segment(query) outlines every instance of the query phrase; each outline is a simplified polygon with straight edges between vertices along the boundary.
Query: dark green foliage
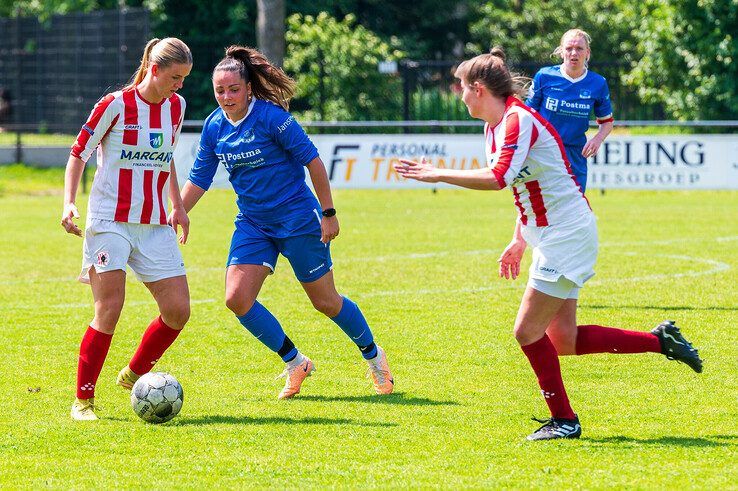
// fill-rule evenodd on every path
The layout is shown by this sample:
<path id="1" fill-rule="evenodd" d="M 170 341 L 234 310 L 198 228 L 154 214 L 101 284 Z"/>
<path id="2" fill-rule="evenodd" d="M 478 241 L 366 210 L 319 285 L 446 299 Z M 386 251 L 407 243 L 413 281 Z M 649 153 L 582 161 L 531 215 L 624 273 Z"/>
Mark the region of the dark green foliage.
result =
<path id="1" fill-rule="evenodd" d="M 288 18 L 286 70 L 294 75 L 298 85 L 298 104 L 295 108 L 300 110 L 300 102 L 308 104 L 302 118 L 309 120 L 366 120 L 397 119 L 401 112 L 401 80 L 395 75 L 381 74 L 378 70 L 378 62 L 388 60 L 398 60 L 404 54 L 362 26 L 355 24 L 355 19 L 351 14 L 340 21 L 322 12 L 317 17 L 294 14 Z"/>
<path id="2" fill-rule="evenodd" d="M 232 44 L 255 45 L 255 27 L 257 12 L 255 2 L 250 0 L 236 0 L 216 6 L 211 2 L 204 2 L 200 0 L 160 0 L 152 12 L 152 23 L 154 35 L 160 37 L 172 36 L 181 38 L 192 50 L 194 62 L 193 69 L 181 93 L 188 103 L 186 119 L 203 119 L 216 107 L 211 80 L 212 69 L 224 55 L 224 49 Z"/>
<path id="3" fill-rule="evenodd" d="M 735 38 L 738 33 L 738 2 L 726 0 L 647 0 L 633 5 L 623 1 L 624 7 L 637 22 L 634 34 L 637 40 L 637 62 L 626 80 L 639 94 L 643 100 L 658 102 L 665 105 L 670 116 L 680 120 L 697 119 L 738 119 L 738 63 L 738 45 Z"/>

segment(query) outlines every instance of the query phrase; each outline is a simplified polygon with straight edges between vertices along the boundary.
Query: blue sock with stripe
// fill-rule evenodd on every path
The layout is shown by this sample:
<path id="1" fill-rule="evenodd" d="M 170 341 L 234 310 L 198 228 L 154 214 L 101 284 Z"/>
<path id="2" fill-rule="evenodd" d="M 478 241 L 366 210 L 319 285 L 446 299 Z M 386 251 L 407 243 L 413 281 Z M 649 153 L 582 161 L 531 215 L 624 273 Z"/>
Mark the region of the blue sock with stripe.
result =
<path id="1" fill-rule="evenodd" d="M 351 339 L 359 348 L 364 358 L 368 360 L 377 357 L 377 348 L 374 342 L 372 333 L 368 325 L 366 320 L 358 306 L 352 301 L 344 296 L 341 310 L 335 317 L 331 318 Z"/>
<path id="2" fill-rule="evenodd" d="M 293 359 L 297 356 L 298 352 L 293 343 L 285 334 L 278 320 L 262 305 L 256 300 L 250 310 L 245 314 L 237 317 L 241 324 L 250 332 L 262 343 L 281 357 L 283 361 L 287 362 Z"/>

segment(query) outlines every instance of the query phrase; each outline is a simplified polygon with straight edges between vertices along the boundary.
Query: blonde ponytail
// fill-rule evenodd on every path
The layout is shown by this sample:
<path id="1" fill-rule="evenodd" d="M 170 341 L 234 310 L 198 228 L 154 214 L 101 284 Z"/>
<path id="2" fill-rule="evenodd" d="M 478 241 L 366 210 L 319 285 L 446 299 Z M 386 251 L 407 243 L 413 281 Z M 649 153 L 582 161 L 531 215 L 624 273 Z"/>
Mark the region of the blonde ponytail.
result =
<path id="1" fill-rule="evenodd" d="M 151 65 L 155 64 L 163 68 L 176 64 L 192 64 L 192 56 L 190 50 L 186 44 L 177 38 L 170 37 L 162 39 L 154 38 L 147 43 L 143 53 L 139 67 L 124 90 L 135 87 L 143 81 Z"/>

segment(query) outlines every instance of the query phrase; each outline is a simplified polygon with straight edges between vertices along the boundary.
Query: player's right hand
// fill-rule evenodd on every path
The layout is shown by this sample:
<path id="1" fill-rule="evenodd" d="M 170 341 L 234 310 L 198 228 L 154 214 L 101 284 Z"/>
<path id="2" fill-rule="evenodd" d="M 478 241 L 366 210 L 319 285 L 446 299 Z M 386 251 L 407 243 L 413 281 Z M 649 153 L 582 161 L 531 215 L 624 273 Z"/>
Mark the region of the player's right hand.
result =
<path id="1" fill-rule="evenodd" d="M 516 279 L 520 272 L 520 264 L 527 245 L 525 241 L 519 241 L 513 240 L 505 249 L 498 260 L 499 266 L 499 276 L 508 279 Z"/>
<path id="2" fill-rule="evenodd" d="M 61 220 L 61 225 L 67 233 L 73 234 L 77 236 L 82 237 L 82 230 L 72 221 L 80 217 L 77 207 L 74 203 L 69 203 L 65 204 Z"/>

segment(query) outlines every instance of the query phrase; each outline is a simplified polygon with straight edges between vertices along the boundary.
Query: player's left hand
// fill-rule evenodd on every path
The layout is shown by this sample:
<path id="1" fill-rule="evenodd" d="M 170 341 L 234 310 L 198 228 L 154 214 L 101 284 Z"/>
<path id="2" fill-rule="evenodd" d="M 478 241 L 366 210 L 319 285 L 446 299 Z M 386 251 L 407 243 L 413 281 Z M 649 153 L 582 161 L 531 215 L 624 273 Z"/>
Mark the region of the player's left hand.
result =
<path id="1" fill-rule="evenodd" d="M 326 244 L 328 243 L 339 235 L 339 231 L 340 229 L 338 220 L 335 215 L 332 217 L 323 217 L 321 221 L 321 242 Z"/>
<path id="2" fill-rule="evenodd" d="M 176 235 L 178 232 L 178 226 L 181 225 L 182 229 L 182 234 L 179 238 L 179 242 L 182 244 L 186 244 L 189 232 L 189 227 L 190 223 L 189 218 L 184 208 L 182 206 L 173 208 L 168 217 L 167 222 L 174 230 Z"/>
<path id="3" fill-rule="evenodd" d="M 588 158 L 597 154 L 601 145 L 602 141 L 595 136 L 587 142 L 583 148 L 582 153 L 584 157 Z"/>

